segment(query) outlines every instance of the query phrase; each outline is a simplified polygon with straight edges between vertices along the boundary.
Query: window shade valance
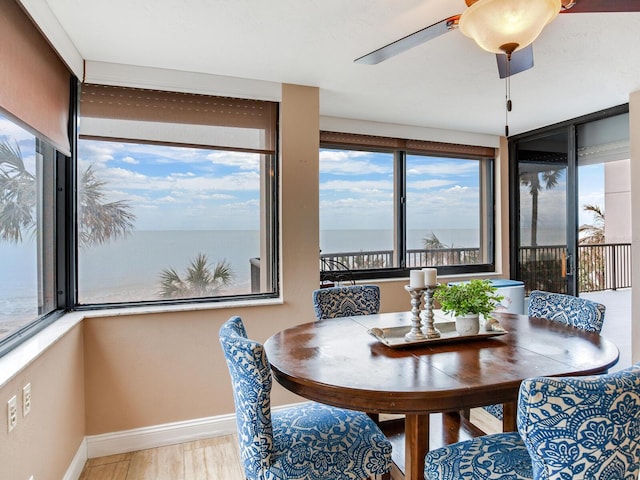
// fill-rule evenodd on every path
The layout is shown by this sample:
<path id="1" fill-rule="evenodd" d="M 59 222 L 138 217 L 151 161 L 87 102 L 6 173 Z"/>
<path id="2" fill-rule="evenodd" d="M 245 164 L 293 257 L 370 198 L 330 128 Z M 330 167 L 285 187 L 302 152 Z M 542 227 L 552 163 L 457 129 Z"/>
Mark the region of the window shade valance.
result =
<path id="1" fill-rule="evenodd" d="M 82 84 L 80 99 L 80 136 L 85 137 L 108 137 L 147 141 L 166 142 L 222 148 L 229 148 L 266 153 L 275 153 L 277 125 L 277 103 L 273 102 L 124 87 L 89 84 Z"/>
<path id="2" fill-rule="evenodd" d="M 0 106 L 33 134 L 45 138 L 66 155 L 70 155 L 70 144 L 68 136 L 68 124 L 71 74 L 40 32 L 15 1 L 1 1 L 0 6 L 0 90 Z"/>
<path id="3" fill-rule="evenodd" d="M 479 157 L 494 158 L 496 153 L 494 148 L 488 147 L 427 141 L 355 134 L 322 131 L 320 134 L 320 142 L 322 146 L 334 146 L 371 148 L 388 149 L 400 149 L 417 153 L 423 153 L 435 155 L 457 156 L 462 158 L 467 157 Z"/>

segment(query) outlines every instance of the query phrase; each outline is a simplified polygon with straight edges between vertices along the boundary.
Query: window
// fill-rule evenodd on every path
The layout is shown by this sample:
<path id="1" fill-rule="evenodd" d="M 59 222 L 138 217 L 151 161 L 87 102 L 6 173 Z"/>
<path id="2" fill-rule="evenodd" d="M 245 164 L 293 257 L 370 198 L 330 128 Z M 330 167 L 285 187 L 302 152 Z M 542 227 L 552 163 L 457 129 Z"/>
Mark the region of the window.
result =
<path id="1" fill-rule="evenodd" d="M 54 180 L 55 160 L 53 148 L 40 139 L 4 117 L 0 115 L 0 263 L 3 273 L 0 277 L 0 343 L 14 335 L 18 337 L 27 330 L 33 322 L 56 309 L 55 270 L 55 245 Z"/>
<path id="2" fill-rule="evenodd" d="M 493 162 L 495 151 L 489 148 L 322 132 L 320 158 L 320 235 L 322 280 L 330 282 L 351 279 L 407 275 L 407 269 L 427 266 L 438 267 L 440 274 L 491 271 L 493 267 Z"/>
<path id="3" fill-rule="evenodd" d="M 51 323 L 66 306 L 66 289 L 60 283 L 67 261 L 67 249 L 63 247 L 66 232 L 58 225 L 65 216 L 56 210 L 63 202 L 67 186 L 58 182 L 58 177 L 67 178 L 64 171 L 71 151 L 68 130 L 70 107 L 70 72 L 17 2 L 0 2 L 0 63 L 4 72 L 0 79 L 0 355 L 3 355 Z"/>
<path id="4" fill-rule="evenodd" d="M 394 159 L 394 152 L 371 152 L 354 150 L 321 149 L 320 157 L 320 245 L 324 260 L 334 259 L 348 264 L 352 269 L 369 268 L 380 268 L 394 266 L 393 250 L 394 246 L 394 183 L 393 179 Z M 367 204 L 363 208 L 363 200 Z"/>
<path id="5" fill-rule="evenodd" d="M 81 120 L 78 147 L 78 304 L 85 305 L 227 299 L 252 295 L 272 295 L 276 294 L 275 187 L 276 175 L 275 132 L 276 106 L 272 103 L 83 84 L 80 107 Z"/>

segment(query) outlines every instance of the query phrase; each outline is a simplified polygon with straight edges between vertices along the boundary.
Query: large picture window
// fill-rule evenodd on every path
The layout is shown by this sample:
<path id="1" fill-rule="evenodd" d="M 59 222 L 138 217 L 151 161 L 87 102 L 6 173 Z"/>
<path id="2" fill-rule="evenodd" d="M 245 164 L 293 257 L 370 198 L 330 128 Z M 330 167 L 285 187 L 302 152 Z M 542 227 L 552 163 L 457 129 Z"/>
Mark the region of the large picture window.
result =
<path id="1" fill-rule="evenodd" d="M 55 167 L 54 150 L 42 140 L 20 127 L 7 118 L 0 115 L 0 262 L 2 274 L 0 278 L 0 343 L 11 335 L 18 334 L 28 328 L 31 323 L 54 310 L 56 306 L 55 273 L 55 254 L 54 171 Z"/>
<path id="2" fill-rule="evenodd" d="M 322 132 L 320 158 L 320 266 L 322 279 L 327 282 L 406 275 L 409 268 L 437 267 L 441 274 L 489 271 L 493 269 L 493 164 L 495 153 L 493 149 L 386 138 Z"/>
<path id="3" fill-rule="evenodd" d="M 394 232 L 393 178 L 394 162 L 394 152 L 371 152 L 355 150 L 322 149 L 320 153 L 320 246 L 323 260 L 333 265 L 338 262 L 348 265 L 351 269 L 378 268 L 393 266 Z"/>
<path id="4" fill-rule="evenodd" d="M 487 168 L 490 161 L 485 159 L 465 159 L 450 157 L 439 157 L 408 154 L 406 158 L 406 224 L 407 266 L 462 266 L 489 263 L 490 258 L 488 249 L 484 248 L 490 238 L 485 232 L 488 226 L 492 227 L 492 217 L 485 213 L 485 205 L 490 205 L 491 199 L 484 193 L 487 186 L 483 184 L 483 170 Z"/>
<path id="5" fill-rule="evenodd" d="M 271 103 L 90 85 L 84 85 L 80 104 L 80 139 L 78 143 L 77 202 L 78 228 L 78 304 L 83 305 L 223 299 L 253 295 L 272 295 L 276 293 L 275 207 L 276 157 L 275 153 L 276 107 Z"/>

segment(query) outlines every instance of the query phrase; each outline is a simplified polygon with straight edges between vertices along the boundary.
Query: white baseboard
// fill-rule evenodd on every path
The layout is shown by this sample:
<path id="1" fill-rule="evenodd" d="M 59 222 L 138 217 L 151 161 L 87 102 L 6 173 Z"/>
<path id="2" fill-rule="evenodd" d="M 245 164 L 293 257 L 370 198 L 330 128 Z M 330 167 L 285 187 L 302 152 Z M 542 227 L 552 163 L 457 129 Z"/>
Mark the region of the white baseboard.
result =
<path id="1" fill-rule="evenodd" d="M 78 480 L 81 474 L 87 459 L 130 452 L 157 447 L 233 434 L 237 432 L 235 414 L 223 415 L 165 424 L 104 434 L 89 436 L 84 438 L 65 475 L 62 480 Z M 272 412 L 290 407 L 302 403 L 281 406 L 272 408 Z"/>
<path id="2" fill-rule="evenodd" d="M 62 480 L 78 480 L 82 473 L 83 469 L 88 457 L 87 454 L 87 442 L 85 437 L 82 441 L 78 450 L 64 476 Z"/>
<path id="3" fill-rule="evenodd" d="M 93 458 L 123 453 L 169 445 L 235 433 L 236 429 L 235 414 L 230 414 L 159 425 L 86 437 L 87 449 L 87 458 Z"/>

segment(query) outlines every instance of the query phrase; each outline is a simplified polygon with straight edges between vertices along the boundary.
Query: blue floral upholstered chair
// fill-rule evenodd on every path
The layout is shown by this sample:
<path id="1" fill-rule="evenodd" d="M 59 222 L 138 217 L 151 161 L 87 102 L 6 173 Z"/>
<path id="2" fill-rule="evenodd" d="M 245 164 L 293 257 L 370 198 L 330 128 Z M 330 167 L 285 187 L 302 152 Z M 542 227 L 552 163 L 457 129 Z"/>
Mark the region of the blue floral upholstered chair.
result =
<path id="1" fill-rule="evenodd" d="M 312 295 L 315 313 L 318 320 L 323 319 L 357 315 L 378 314 L 380 307 L 380 291 L 378 286 L 374 285 L 349 285 L 319 289 L 314 291 Z"/>
<path id="2" fill-rule="evenodd" d="M 520 387 L 518 407 L 518 432 L 499 433 L 476 438 L 431 451 L 425 456 L 425 480 L 499 479 L 504 480 L 532 479 L 537 480 L 636 480 L 640 471 L 640 363 L 624 370 L 604 375 L 559 378 L 541 377 L 524 380 Z"/>
<path id="3" fill-rule="evenodd" d="M 365 414 L 311 402 L 271 413 L 270 404 L 272 378 L 271 369 L 262 344 L 248 339 L 241 318 L 236 316 L 229 319 L 220 329 L 219 336 L 232 381 L 241 458 L 247 480 L 321 480 L 364 479 L 377 474 L 390 479 L 391 457 L 391 445 L 377 425 Z"/>
<path id="4" fill-rule="evenodd" d="M 600 333 L 604 322 L 606 307 L 602 304 L 586 299 L 576 297 L 569 295 L 535 290 L 530 293 L 529 300 L 528 315 L 531 317 L 544 318 L 591 332 Z M 503 420 L 503 404 L 497 404 L 484 407 L 484 409 L 498 419 Z"/>
<path id="5" fill-rule="evenodd" d="M 546 292 L 535 290 L 530 293 L 529 300 L 528 315 L 532 317 L 544 318 L 555 321 L 591 332 L 600 333 L 602 328 L 605 315 L 606 307 L 599 303 L 586 299 L 563 294 Z"/>

